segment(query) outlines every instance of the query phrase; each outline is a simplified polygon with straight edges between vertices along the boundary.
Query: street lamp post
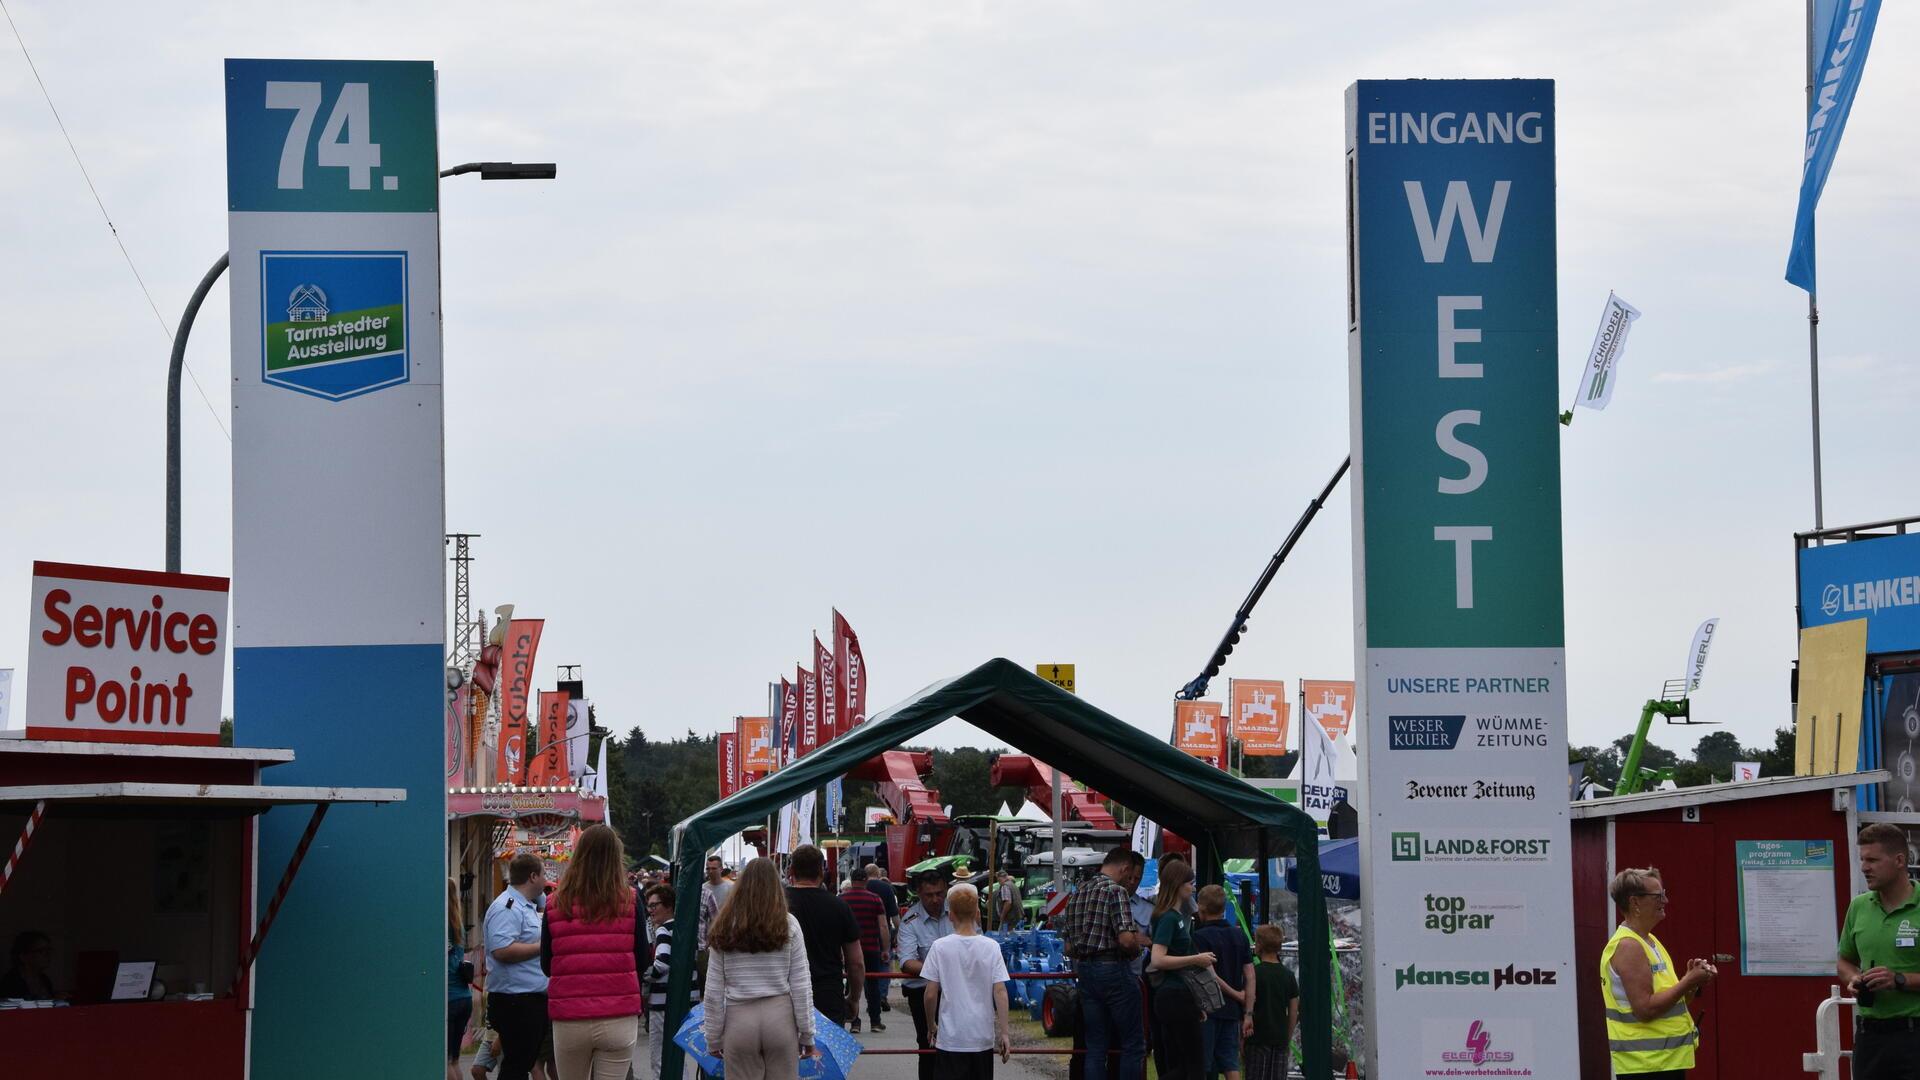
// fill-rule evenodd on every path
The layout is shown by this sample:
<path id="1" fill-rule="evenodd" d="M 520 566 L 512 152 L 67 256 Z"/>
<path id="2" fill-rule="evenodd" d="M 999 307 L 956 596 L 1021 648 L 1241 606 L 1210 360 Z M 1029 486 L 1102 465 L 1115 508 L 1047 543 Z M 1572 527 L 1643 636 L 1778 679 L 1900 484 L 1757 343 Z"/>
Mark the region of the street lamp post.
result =
<path id="1" fill-rule="evenodd" d="M 190 298 L 174 337 L 170 360 L 167 395 L 166 507 L 166 572 L 179 574 L 181 567 L 181 472 L 180 385 L 187 341 L 201 305 L 214 284 L 229 267 L 229 255 L 223 252 L 203 278 Z M 484 180 L 555 179 L 558 167 L 553 163 L 468 162 L 443 170 L 438 174 L 441 178 L 476 173 Z"/>

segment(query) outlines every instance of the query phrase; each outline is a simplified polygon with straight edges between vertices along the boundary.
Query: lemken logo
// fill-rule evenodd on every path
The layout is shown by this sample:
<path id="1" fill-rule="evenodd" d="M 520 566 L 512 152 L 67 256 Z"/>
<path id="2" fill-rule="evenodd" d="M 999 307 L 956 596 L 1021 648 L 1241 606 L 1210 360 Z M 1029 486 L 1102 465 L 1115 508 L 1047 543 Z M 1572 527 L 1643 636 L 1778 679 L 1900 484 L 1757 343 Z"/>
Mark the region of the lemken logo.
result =
<path id="1" fill-rule="evenodd" d="M 1830 617 L 1845 613 L 1859 613 L 1874 614 L 1886 608 L 1905 607 L 1920 604 L 1920 576 L 1908 576 L 1858 581 L 1847 584 L 1829 584 L 1822 590 L 1821 611 Z"/>
<path id="2" fill-rule="evenodd" d="M 1422 969 L 1413 964 L 1395 971 L 1395 989 L 1439 987 L 1488 987 L 1497 990 L 1510 986 L 1539 988 L 1557 985 L 1557 972 L 1551 969 L 1521 968 L 1511 964 L 1502 969 L 1468 969 L 1440 970 Z"/>

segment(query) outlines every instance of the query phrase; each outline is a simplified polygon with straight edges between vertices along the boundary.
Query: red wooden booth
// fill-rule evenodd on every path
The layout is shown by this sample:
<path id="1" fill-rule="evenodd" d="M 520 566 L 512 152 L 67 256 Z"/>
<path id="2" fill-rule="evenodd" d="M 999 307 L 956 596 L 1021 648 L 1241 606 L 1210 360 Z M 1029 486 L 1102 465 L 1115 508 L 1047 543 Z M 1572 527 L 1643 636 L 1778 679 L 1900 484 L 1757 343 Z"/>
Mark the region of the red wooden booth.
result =
<path id="1" fill-rule="evenodd" d="M 1574 866 L 1575 929 L 1582 1080 L 1608 1080 L 1611 1075 L 1599 981 L 1599 958 L 1618 921 L 1606 889 L 1613 875 L 1623 868 L 1656 867 L 1671 898 L 1668 915 L 1655 931 L 1679 967 L 1695 956 L 1714 960 L 1720 972 L 1693 1003 L 1701 1034 L 1693 1080 L 1799 1076 L 1801 1054 L 1814 1049 L 1815 1010 L 1837 980 L 1833 962 L 1840 922 L 1851 896 L 1861 890 L 1855 837 L 1860 823 L 1853 799 L 1855 786 L 1887 780 L 1883 772 L 1778 778 L 1576 802 L 1571 807 Z M 1743 957 L 1743 935 L 1761 914 L 1756 879 L 1743 877 L 1741 858 L 1755 858 L 1755 841 L 1785 842 L 1792 855 L 1831 859 L 1832 867 L 1812 883 L 1800 880 L 1802 893 L 1829 884 L 1833 903 L 1831 916 L 1817 894 L 1808 916 L 1807 963 L 1794 965 L 1801 974 L 1765 974 L 1744 970 L 1759 954 Z M 1816 971 L 1818 942 L 1825 940 L 1825 971 Z"/>
<path id="2" fill-rule="evenodd" d="M 262 769 L 293 760 L 291 750 L 111 742 L 0 738 L 0 841 L 10 853 L 0 891 L 0 949 L 8 949 L 22 931 L 39 931 L 51 941 L 49 972 L 56 998 L 0 1006 L 0 1076 L 241 1078 L 246 1075 L 252 961 L 262 946 L 279 903 L 330 806 L 340 803 L 384 803 L 404 800 L 401 790 L 269 786 L 260 783 Z M 278 865 L 259 867 L 254 827 L 258 815 L 271 809 L 306 816 L 309 825 L 298 848 Z M 278 942 L 278 947 L 309 947 L 308 943 Z M 0 970 L 12 959 L 0 953 Z"/>

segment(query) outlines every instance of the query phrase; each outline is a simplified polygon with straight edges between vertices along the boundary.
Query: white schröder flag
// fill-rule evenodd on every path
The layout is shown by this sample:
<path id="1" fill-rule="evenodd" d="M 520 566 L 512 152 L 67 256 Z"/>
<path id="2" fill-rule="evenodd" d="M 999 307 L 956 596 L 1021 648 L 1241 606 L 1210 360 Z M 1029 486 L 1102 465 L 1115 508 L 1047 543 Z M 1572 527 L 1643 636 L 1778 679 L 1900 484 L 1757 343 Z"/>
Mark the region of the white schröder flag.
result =
<path id="1" fill-rule="evenodd" d="M 1700 687 L 1708 653 L 1717 629 L 1718 617 L 1705 620 L 1697 629 L 1689 650 L 1685 678 L 1685 693 L 1689 695 Z"/>
<path id="2" fill-rule="evenodd" d="M 1631 327 L 1641 314 L 1639 310 L 1610 292 L 1584 370 L 1575 406 L 1603 410 L 1610 400 Z"/>

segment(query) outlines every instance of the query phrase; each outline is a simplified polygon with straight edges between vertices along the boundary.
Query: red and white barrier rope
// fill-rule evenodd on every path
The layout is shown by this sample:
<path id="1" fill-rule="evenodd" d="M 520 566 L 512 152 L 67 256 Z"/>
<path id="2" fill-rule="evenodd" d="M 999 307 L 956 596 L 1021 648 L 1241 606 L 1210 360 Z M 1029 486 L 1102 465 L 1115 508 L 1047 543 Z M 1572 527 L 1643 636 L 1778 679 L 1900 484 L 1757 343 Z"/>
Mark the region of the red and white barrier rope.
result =
<path id="1" fill-rule="evenodd" d="M 4 874 L 0 876 L 0 892 L 4 890 L 14 874 L 26 851 L 30 847 L 32 839 L 44 815 L 46 804 L 46 800 L 38 800 L 35 805 L 5 865 Z"/>

